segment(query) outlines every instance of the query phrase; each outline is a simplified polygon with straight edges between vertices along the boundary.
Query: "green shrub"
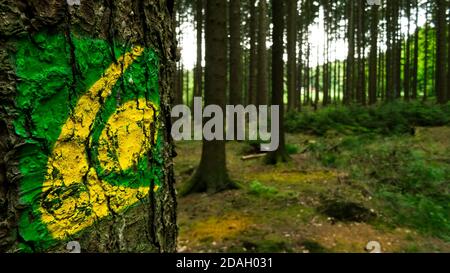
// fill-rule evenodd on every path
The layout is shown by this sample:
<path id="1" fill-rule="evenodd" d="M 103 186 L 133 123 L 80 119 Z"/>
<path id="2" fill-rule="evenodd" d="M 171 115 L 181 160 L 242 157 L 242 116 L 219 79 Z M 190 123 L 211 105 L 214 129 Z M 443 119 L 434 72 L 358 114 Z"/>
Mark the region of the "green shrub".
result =
<path id="1" fill-rule="evenodd" d="M 375 194 L 385 208 L 388 216 L 396 223 L 414 228 L 424 233 L 433 235 L 450 241 L 450 167 L 448 163 L 430 160 L 429 155 L 423 151 L 412 149 L 408 143 L 404 143 L 404 137 L 380 137 L 373 139 L 369 142 L 364 136 L 348 136 L 340 143 L 334 155 L 340 161 L 334 164 L 350 172 L 353 178 L 366 181 L 371 178 L 370 186 L 374 189 Z M 323 152 L 329 149 L 323 148 L 320 157 L 325 165 L 323 158 L 330 158 L 330 152 Z M 365 145 L 371 143 L 372 145 Z"/>
<path id="2" fill-rule="evenodd" d="M 255 180 L 251 182 L 249 192 L 251 194 L 259 196 L 270 197 L 275 195 L 278 194 L 278 190 L 276 188 L 263 185 L 261 182 Z"/>
<path id="3" fill-rule="evenodd" d="M 446 105 L 429 104 L 418 102 L 404 103 L 406 102 L 395 101 L 374 106 L 366 107 L 357 105 L 347 106 L 328 107 L 315 112 L 291 113 L 287 115 L 285 124 L 287 132 L 300 132 L 324 136 L 329 130 L 334 130 L 340 133 L 346 134 L 357 133 L 378 133 L 388 135 L 402 134 L 411 133 L 414 126 L 441 126 L 450 124 L 450 103 Z"/>
<path id="4" fill-rule="evenodd" d="M 286 144 L 285 147 L 286 152 L 290 155 L 299 153 L 299 147 L 297 145 L 291 144 Z"/>

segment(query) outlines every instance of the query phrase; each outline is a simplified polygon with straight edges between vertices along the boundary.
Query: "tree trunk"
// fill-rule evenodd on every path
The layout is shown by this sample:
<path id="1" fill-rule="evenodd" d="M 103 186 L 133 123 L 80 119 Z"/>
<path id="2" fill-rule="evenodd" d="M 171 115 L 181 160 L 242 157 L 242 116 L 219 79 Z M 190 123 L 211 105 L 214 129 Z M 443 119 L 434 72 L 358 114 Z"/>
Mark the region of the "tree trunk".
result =
<path id="1" fill-rule="evenodd" d="M 314 111 L 317 111 L 320 98 L 320 74 L 319 55 L 319 47 L 317 47 L 316 55 L 317 57 L 315 71 L 315 92 L 314 107 Z"/>
<path id="2" fill-rule="evenodd" d="M 348 24 L 347 34 L 348 48 L 348 54 L 346 68 L 346 89 L 344 95 L 344 104 L 348 104 L 352 102 L 354 87 L 353 82 L 354 84 L 354 61 L 355 49 L 354 20 L 355 22 L 354 15 L 354 0 L 350 0 L 347 2 Z"/>
<path id="3" fill-rule="evenodd" d="M 288 56 L 287 73 L 288 102 L 288 111 L 292 111 L 296 110 L 298 103 L 298 94 L 296 86 L 297 73 L 296 54 L 297 28 L 296 20 L 297 16 L 297 0 L 288 0 L 287 3 L 287 52 Z"/>
<path id="4" fill-rule="evenodd" d="M 412 99 L 417 99 L 418 91 L 418 79 L 419 49 L 419 31 L 420 29 L 418 24 L 419 16 L 419 4 L 417 0 L 415 3 L 416 4 L 415 17 L 415 25 L 416 29 L 414 35 L 414 42 L 413 63 L 412 82 L 412 86 L 411 93 Z"/>
<path id="5" fill-rule="evenodd" d="M 311 102 L 311 96 L 310 92 L 311 82 L 311 74 L 310 69 L 311 61 L 310 63 L 311 45 L 309 41 L 308 40 L 307 46 L 306 59 L 307 57 L 306 64 L 306 68 L 305 66 L 306 72 L 305 70 L 306 85 L 305 83 L 306 90 L 305 105 L 306 105 Z"/>
<path id="6" fill-rule="evenodd" d="M 190 73 L 189 69 L 186 69 L 185 82 L 185 88 L 186 94 L 185 92 L 186 100 L 186 105 L 190 106 L 192 110 L 193 108 L 193 101 L 191 97 L 190 96 Z"/>
<path id="7" fill-rule="evenodd" d="M 196 61 L 194 81 L 194 97 L 202 97 L 203 83 L 203 71 L 202 64 L 203 58 L 202 54 L 203 36 L 203 0 L 196 0 L 196 11 L 195 15 L 196 25 L 196 50 L 197 52 L 196 57 Z"/>
<path id="8" fill-rule="evenodd" d="M 257 39 L 257 14 L 255 4 L 257 0 L 249 0 L 250 8 L 250 46 L 249 75 L 248 80 L 249 78 L 248 95 L 248 104 L 257 105 L 257 47 L 256 43 Z"/>
<path id="9" fill-rule="evenodd" d="M 298 11 L 296 14 L 299 27 L 298 44 L 298 49 L 299 47 L 297 61 L 298 59 L 297 72 L 297 102 L 296 109 L 301 112 L 302 106 L 302 89 L 304 89 L 305 83 L 306 82 L 304 78 L 305 77 L 303 69 L 304 69 L 305 64 L 303 60 L 304 56 L 303 46 L 305 45 L 303 44 L 304 38 L 304 30 L 303 19 L 301 15 L 300 17 Z M 302 0 L 299 5 L 302 6 Z"/>
<path id="10" fill-rule="evenodd" d="M 182 104 L 185 96 L 184 91 L 184 82 L 185 84 L 184 77 L 184 66 L 182 62 L 181 61 L 179 66 L 178 73 L 178 84 L 179 88 L 178 92 L 181 97 L 180 96 L 181 102 Z M 186 103 L 187 105 L 187 102 Z"/>
<path id="11" fill-rule="evenodd" d="M 324 7 L 324 24 L 325 28 L 324 37 L 324 43 L 323 47 L 324 53 L 324 62 L 322 66 L 322 72 L 323 100 L 323 106 L 327 106 L 329 103 L 329 59 L 328 52 L 329 46 L 328 48 L 329 42 L 329 20 L 328 11 L 327 7 Z"/>
<path id="12" fill-rule="evenodd" d="M 284 112 L 284 104 L 283 99 L 284 89 L 283 72 L 284 68 L 283 55 L 284 51 L 283 48 L 284 18 L 284 1 L 276 0 L 272 2 L 272 14 L 273 26 L 272 39 L 273 43 L 272 50 L 272 105 L 278 105 L 280 113 L 279 128 L 279 146 L 277 150 L 269 153 L 266 158 L 266 162 L 269 164 L 275 164 L 281 162 L 286 162 L 289 158 L 285 148 Z"/>
<path id="13" fill-rule="evenodd" d="M 402 38 L 401 27 L 399 17 L 400 19 L 400 3 L 399 1 L 395 1 L 395 18 L 394 22 L 395 32 L 395 65 L 394 63 L 395 69 L 395 98 L 397 99 L 401 97 L 402 86 L 401 77 L 401 70 L 402 48 Z"/>
<path id="14" fill-rule="evenodd" d="M 448 40 L 447 41 L 447 79 L 447 91 L 446 100 L 449 101 L 450 99 L 450 14 L 449 12 L 448 23 L 447 21 L 448 26 L 447 33 Z M 450 10 L 450 0 L 448 3 L 447 10 Z"/>
<path id="15" fill-rule="evenodd" d="M 424 66 L 423 87 L 423 99 L 421 100 L 425 101 L 427 100 L 428 92 L 428 59 L 429 53 L 428 55 L 429 49 L 429 23 L 428 19 L 429 13 L 429 6 L 430 5 L 426 4 L 426 13 L 425 17 L 426 21 L 425 23 L 424 38 Z"/>
<path id="16" fill-rule="evenodd" d="M 406 2 L 406 16 L 408 21 L 407 26 L 407 31 L 405 56 L 404 69 L 403 85 L 404 93 L 404 100 L 409 101 L 411 97 L 410 82 L 411 82 L 410 73 L 410 64 L 411 48 L 410 29 L 411 7 L 411 2 L 412 1 L 408 0 Z"/>
<path id="17" fill-rule="evenodd" d="M 230 105 L 238 105 L 242 104 L 242 61 L 241 38 L 241 19 L 240 4 L 240 0 L 230 0 L 229 20 L 230 28 Z"/>
<path id="18" fill-rule="evenodd" d="M 204 101 L 206 106 L 211 105 L 216 105 L 224 109 L 226 104 L 227 74 L 227 34 L 226 13 L 225 13 L 227 2 L 222 0 L 208 0 L 206 4 L 205 49 L 205 59 L 206 63 L 205 72 L 205 92 Z M 229 189 L 235 188 L 234 184 L 229 178 L 226 166 L 225 141 L 221 140 L 204 140 L 203 144 L 200 164 L 191 180 L 187 184 L 181 193 L 183 195 L 201 192 L 215 193 Z"/>
<path id="19" fill-rule="evenodd" d="M 370 34 L 371 32 L 370 44 L 369 67 L 369 104 L 371 105 L 376 103 L 377 97 L 376 99 L 377 87 L 377 77 L 380 75 L 377 75 L 377 62 L 378 40 L 378 9 L 379 9 L 378 5 L 372 5 L 371 9 L 372 17 L 370 21 L 371 27 Z"/>
<path id="20" fill-rule="evenodd" d="M 447 42 L 447 82 L 447 93 L 446 100 L 449 101 L 450 99 L 450 13 L 449 13 L 447 25 L 448 25 L 447 34 L 448 39 Z M 449 1 L 447 6 L 447 10 L 450 10 L 450 1 Z"/>
<path id="21" fill-rule="evenodd" d="M 129 1 L 121 0 L 101 2 L 83 1 L 43 1 L 8 1 L 8 5 L 0 8 L 3 19 L 0 24 L 1 45 L 0 56 L 0 91 L 2 98 L 0 109 L 0 191 L 2 220 L 1 233 L 1 251 L 64 252 L 66 240 L 79 241 L 82 251 L 95 252 L 174 252 L 176 248 L 176 204 L 172 163 L 173 148 L 170 135 L 170 91 L 176 53 L 173 13 L 173 1 Z M 134 141 L 132 146 L 123 146 L 131 137 Z M 116 121 L 122 119 L 126 124 L 126 128 Z"/>
<path id="22" fill-rule="evenodd" d="M 257 89 L 257 105 L 267 105 L 268 99 L 268 61 L 266 44 L 267 30 L 267 24 L 266 20 L 267 14 L 267 5 L 266 0 L 260 0 L 259 3 L 258 26 L 258 54 Z"/>
<path id="23" fill-rule="evenodd" d="M 437 21 L 436 28 L 436 78 L 435 87 L 436 85 L 437 99 L 438 103 L 445 104 L 448 100 L 446 95 L 447 89 L 447 84 L 446 61 L 447 61 L 446 54 L 447 54 L 446 33 L 447 28 L 446 21 L 446 15 L 447 5 L 446 0 L 436 0 L 436 19 Z"/>
<path id="24" fill-rule="evenodd" d="M 358 32 L 357 36 L 358 40 L 357 44 L 358 50 L 358 64 L 357 93 L 356 91 L 357 98 L 357 102 L 363 105 L 367 104 L 366 103 L 366 89 L 365 58 L 365 26 L 364 22 L 365 14 L 365 1 L 358 1 L 357 7 L 358 13 L 357 17 L 358 19 Z"/>

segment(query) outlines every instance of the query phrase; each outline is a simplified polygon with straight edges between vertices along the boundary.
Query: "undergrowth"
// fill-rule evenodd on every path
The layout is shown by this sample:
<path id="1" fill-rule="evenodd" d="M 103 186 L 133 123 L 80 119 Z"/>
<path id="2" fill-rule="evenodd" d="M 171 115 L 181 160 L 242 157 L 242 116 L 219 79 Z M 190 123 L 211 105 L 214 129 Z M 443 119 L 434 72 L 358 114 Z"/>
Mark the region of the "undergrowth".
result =
<path id="1" fill-rule="evenodd" d="M 395 102 L 385 103 L 375 106 L 365 107 L 357 105 L 347 106 L 334 106 L 321 109 L 316 112 L 311 111 L 290 113 L 287 115 L 285 124 L 287 132 L 294 133 L 307 133 L 322 136 L 330 131 L 334 131 L 345 134 L 356 133 L 374 133 L 386 135 L 405 134 L 414 133 L 413 128 L 416 126 L 428 127 L 426 126 L 441 126 L 450 124 L 450 104 L 445 105 L 417 102 L 408 103 L 397 101 Z"/>

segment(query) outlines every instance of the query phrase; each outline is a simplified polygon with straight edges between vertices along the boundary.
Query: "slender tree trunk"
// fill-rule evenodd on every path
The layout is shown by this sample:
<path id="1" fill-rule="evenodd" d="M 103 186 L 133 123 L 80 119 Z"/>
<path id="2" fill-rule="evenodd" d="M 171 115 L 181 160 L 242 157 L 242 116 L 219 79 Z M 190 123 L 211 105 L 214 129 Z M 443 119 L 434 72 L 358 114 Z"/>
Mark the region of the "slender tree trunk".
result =
<path id="1" fill-rule="evenodd" d="M 320 98 L 320 74 L 319 55 L 319 48 L 317 45 L 317 50 L 316 54 L 317 58 L 316 60 L 315 77 L 315 92 L 314 107 L 314 111 L 317 111 Z"/>
<path id="2" fill-rule="evenodd" d="M 378 5 L 372 5 L 371 10 L 372 17 L 370 21 L 371 29 L 370 31 L 371 35 L 370 42 L 369 69 L 369 105 L 375 104 L 377 100 L 376 93 L 377 95 L 377 80 L 380 75 L 377 74 L 377 62 L 378 40 L 378 9 L 379 9 Z"/>
<path id="3" fill-rule="evenodd" d="M 429 53 L 428 55 L 429 49 L 429 23 L 428 19 L 429 15 L 429 6 L 430 5 L 426 4 L 426 13 L 425 18 L 426 18 L 424 38 L 424 67 L 423 88 L 423 101 L 426 101 L 428 96 L 428 61 Z"/>
<path id="4" fill-rule="evenodd" d="M 230 40 L 230 105 L 238 105 L 242 104 L 242 60 L 241 37 L 241 19 L 240 4 L 240 0 L 230 0 L 229 8 Z"/>
<path id="5" fill-rule="evenodd" d="M 336 59 L 333 64 L 333 98 L 335 105 L 337 102 L 337 90 L 338 78 L 337 74 L 339 63 Z M 334 53 L 336 53 L 336 47 L 334 50 Z M 336 56 L 336 54 L 333 55 Z"/>
<path id="6" fill-rule="evenodd" d="M 324 39 L 324 43 L 323 47 L 324 53 L 324 62 L 322 66 L 322 74 L 323 80 L 322 78 L 323 94 L 323 106 L 327 106 L 329 103 L 330 92 L 329 87 L 329 58 L 328 54 L 329 44 L 329 22 L 328 9 L 326 5 L 324 8 L 324 22 L 325 26 Z"/>
<path id="7" fill-rule="evenodd" d="M 431 77 L 431 83 L 430 85 L 434 87 L 434 93 L 430 93 L 437 97 L 438 97 L 436 86 L 436 77 L 437 69 L 436 62 L 436 53 L 437 47 L 436 43 L 433 43 L 432 46 L 431 55 L 432 53 L 431 60 L 432 60 L 430 74 L 435 76 L 433 77 Z"/>
<path id="8" fill-rule="evenodd" d="M 365 25 L 364 21 L 365 15 L 365 1 L 360 1 L 357 6 L 358 8 L 358 67 L 358 80 L 357 78 L 358 85 L 357 96 L 357 100 L 360 104 L 365 105 L 366 103 L 366 79 L 365 66 L 366 68 L 365 61 Z"/>
<path id="9" fill-rule="evenodd" d="M 203 81 L 203 71 L 202 64 L 203 58 L 202 54 L 203 38 L 203 0 L 196 0 L 196 11 L 195 15 L 196 25 L 196 53 L 197 51 L 196 57 L 196 61 L 194 81 L 194 97 L 202 97 Z"/>
<path id="10" fill-rule="evenodd" d="M 447 57 L 447 91 L 446 100 L 449 101 L 450 99 L 450 13 L 449 11 L 448 23 L 447 21 L 448 26 L 447 33 L 448 40 L 447 41 L 447 50 L 448 48 Z M 450 2 L 449 0 L 447 10 L 450 10 Z"/>
<path id="11" fill-rule="evenodd" d="M 184 66 L 182 62 L 181 65 L 180 64 L 178 73 L 179 77 L 178 76 L 179 83 L 178 81 L 179 89 L 179 93 L 181 96 L 181 101 L 185 103 L 185 105 L 188 105 L 186 101 L 184 101 L 184 95 L 185 97 L 184 88 Z"/>
<path id="12" fill-rule="evenodd" d="M 296 59 L 297 57 L 296 52 L 297 30 L 297 24 L 296 20 L 297 16 L 297 0 L 288 0 L 286 4 L 287 6 L 287 52 L 288 56 L 287 73 L 288 104 L 288 111 L 292 111 L 297 110 L 298 102 L 298 94 L 296 86 L 297 72 L 297 68 Z"/>
<path id="13" fill-rule="evenodd" d="M 297 92 L 296 90 L 297 96 L 296 109 L 301 112 L 302 106 L 302 89 L 304 89 L 304 82 L 305 84 L 303 72 L 304 72 L 304 63 L 303 59 L 304 55 L 303 48 L 304 34 L 303 17 L 298 15 L 298 11 L 296 14 L 299 27 L 298 44 L 298 54 L 297 61 L 298 59 L 297 72 Z M 300 1 L 300 6 L 302 5 L 303 1 Z"/>
<path id="14" fill-rule="evenodd" d="M 406 44 L 404 68 L 403 86 L 404 92 L 404 100 L 409 101 L 411 97 L 410 88 L 410 80 L 411 82 L 410 73 L 410 62 L 411 50 L 410 29 L 411 7 L 411 0 L 407 0 L 406 3 L 406 16 L 408 21 L 407 25 Z"/>
<path id="15" fill-rule="evenodd" d="M 190 96 L 190 73 L 188 69 L 186 69 L 185 82 L 185 87 L 186 105 L 187 105 L 193 109 L 193 101 L 191 97 Z"/>
<path id="16" fill-rule="evenodd" d="M 437 101 L 442 104 L 447 103 L 448 99 L 446 95 L 447 89 L 447 74 L 446 69 L 447 53 L 446 34 L 447 30 L 446 17 L 446 11 L 448 6 L 445 0 L 436 0 L 436 18 L 437 22 L 436 27 L 436 79 L 435 83 L 437 95 Z"/>
<path id="17" fill-rule="evenodd" d="M 355 44 L 354 37 L 355 39 L 354 28 L 355 30 L 354 23 L 355 19 L 354 18 L 354 0 L 347 1 L 348 25 L 347 34 L 348 48 L 348 52 L 346 72 L 346 90 L 344 96 L 344 104 L 348 104 L 352 102 L 354 87 L 353 82 L 354 84 L 354 66 L 355 48 Z"/>
<path id="18" fill-rule="evenodd" d="M 311 45 L 309 41 L 308 40 L 307 49 L 307 54 L 306 52 L 307 57 L 306 66 L 306 73 L 305 71 L 306 77 L 306 94 L 305 105 L 307 105 L 309 103 L 311 103 L 311 87 L 311 74 L 310 69 L 311 61 L 310 63 Z"/>
<path id="19" fill-rule="evenodd" d="M 341 61 L 338 61 L 337 64 L 337 102 L 340 103 L 341 101 L 341 93 L 342 91 L 341 86 L 344 84 L 341 81 Z"/>
<path id="20" fill-rule="evenodd" d="M 395 29 L 396 45 L 395 50 L 396 48 L 395 68 L 396 74 L 395 84 L 396 88 L 395 97 L 396 99 L 401 98 L 402 85 L 401 76 L 402 72 L 401 68 L 402 52 L 403 39 L 401 31 L 400 16 L 400 4 L 402 4 L 398 1 L 395 1 L 395 8 L 396 6 L 395 15 Z"/>
<path id="21" fill-rule="evenodd" d="M 226 8 L 226 2 L 222 0 L 208 0 L 206 5 L 205 44 L 205 59 L 206 63 L 205 72 L 205 92 L 204 101 L 206 106 L 211 105 L 217 105 L 225 110 L 226 100 L 227 78 L 227 39 Z M 226 165 L 225 141 L 221 140 L 204 140 L 203 144 L 200 164 L 191 180 L 187 184 L 185 188 L 181 191 L 181 195 L 200 192 L 216 193 L 226 190 L 235 188 L 234 184 L 229 178 Z"/>
<path id="22" fill-rule="evenodd" d="M 376 96 L 375 100 L 377 100 L 379 97 L 382 101 L 384 97 L 384 77 L 385 79 L 384 70 L 384 58 L 385 54 L 381 53 L 381 50 L 379 50 L 380 52 L 378 56 L 378 64 L 377 81 Z"/>
<path id="23" fill-rule="evenodd" d="M 392 13 L 393 7 L 393 1 L 387 1 L 386 4 L 386 47 L 387 47 L 385 55 L 386 55 L 385 61 L 386 71 L 385 78 L 386 76 L 386 91 L 385 98 L 388 102 L 393 99 L 394 88 L 393 73 L 394 69 L 393 68 L 393 54 L 394 50 L 393 37 L 393 29 L 392 25 L 393 17 Z"/>
<path id="24" fill-rule="evenodd" d="M 249 76 L 248 99 L 249 97 L 248 103 L 255 105 L 257 104 L 257 45 L 257 13 L 255 5 L 256 0 L 249 0 L 250 8 L 250 49 L 249 72 Z"/>
<path id="25" fill-rule="evenodd" d="M 272 48 L 272 105 L 278 105 L 280 110 L 279 125 L 279 145 L 278 150 L 268 153 L 266 160 L 268 164 L 275 164 L 281 162 L 286 162 L 289 158 L 285 148 L 284 112 L 284 106 L 283 97 L 284 91 L 283 82 L 283 54 L 284 52 L 283 47 L 284 17 L 285 12 L 284 9 L 284 1 L 275 1 L 272 2 L 273 31 L 272 36 L 273 45 Z"/>
<path id="26" fill-rule="evenodd" d="M 259 0 L 258 27 L 258 57 L 257 88 L 257 92 L 258 96 L 257 99 L 258 105 L 267 105 L 268 99 L 268 60 L 266 44 L 267 30 L 267 20 L 266 22 L 267 14 L 267 5 L 266 0 Z"/>
<path id="27" fill-rule="evenodd" d="M 241 97 L 242 104 L 246 105 L 248 101 L 248 80 L 247 82 L 248 76 L 248 69 L 246 69 L 249 65 L 248 66 L 249 60 L 248 51 L 246 50 L 242 50 L 242 79 L 242 99 Z"/>
<path id="28" fill-rule="evenodd" d="M 415 18 L 415 27 L 416 27 L 414 35 L 414 43 L 413 62 L 412 83 L 412 97 L 414 100 L 417 99 L 418 91 L 418 79 L 419 49 L 419 38 L 420 33 L 419 31 L 420 29 L 418 24 L 419 16 L 419 2 L 416 0 L 415 5 L 416 3 Z"/>

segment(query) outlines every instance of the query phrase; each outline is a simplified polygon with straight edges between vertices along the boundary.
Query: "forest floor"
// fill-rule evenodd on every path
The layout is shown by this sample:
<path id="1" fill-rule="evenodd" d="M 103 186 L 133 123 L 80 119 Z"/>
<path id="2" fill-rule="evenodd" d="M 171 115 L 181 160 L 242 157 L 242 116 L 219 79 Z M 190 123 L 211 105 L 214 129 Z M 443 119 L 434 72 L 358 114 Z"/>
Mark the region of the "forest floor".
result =
<path id="1" fill-rule="evenodd" d="M 414 135 L 391 136 L 369 135 L 347 136 L 332 132 L 322 137 L 300 134 L 287 134 L 287 141 L 292 160 L 288 163 L 275 166 L 265 165 L 263 159 L 242 160 L 242 156 L 254 153 L 249 143 L 227 142 L 227 165 L 231 178 L 239 183 L 240 189 L 214 194 L 196 194 L 178 198 L 179 252 L 366 252 L 365 248 L 369 241 L 379 242 L 383 252 L 450 252 L 450 212 L 432 200 L 449 197 L 448 175 L 450 171 L 450 127 L 429 128 L 416 128 Z M 175 159 L 175 169 L 178 189 L 190 178 L 199 162 L 202 142 L 178 142 L 177 147 L 178 155 Z M 414 179 L 423 179 L 427 181 L 430 176 L 430 186 Z M 426 193 L 417 191 L 431 191 Z"/>

